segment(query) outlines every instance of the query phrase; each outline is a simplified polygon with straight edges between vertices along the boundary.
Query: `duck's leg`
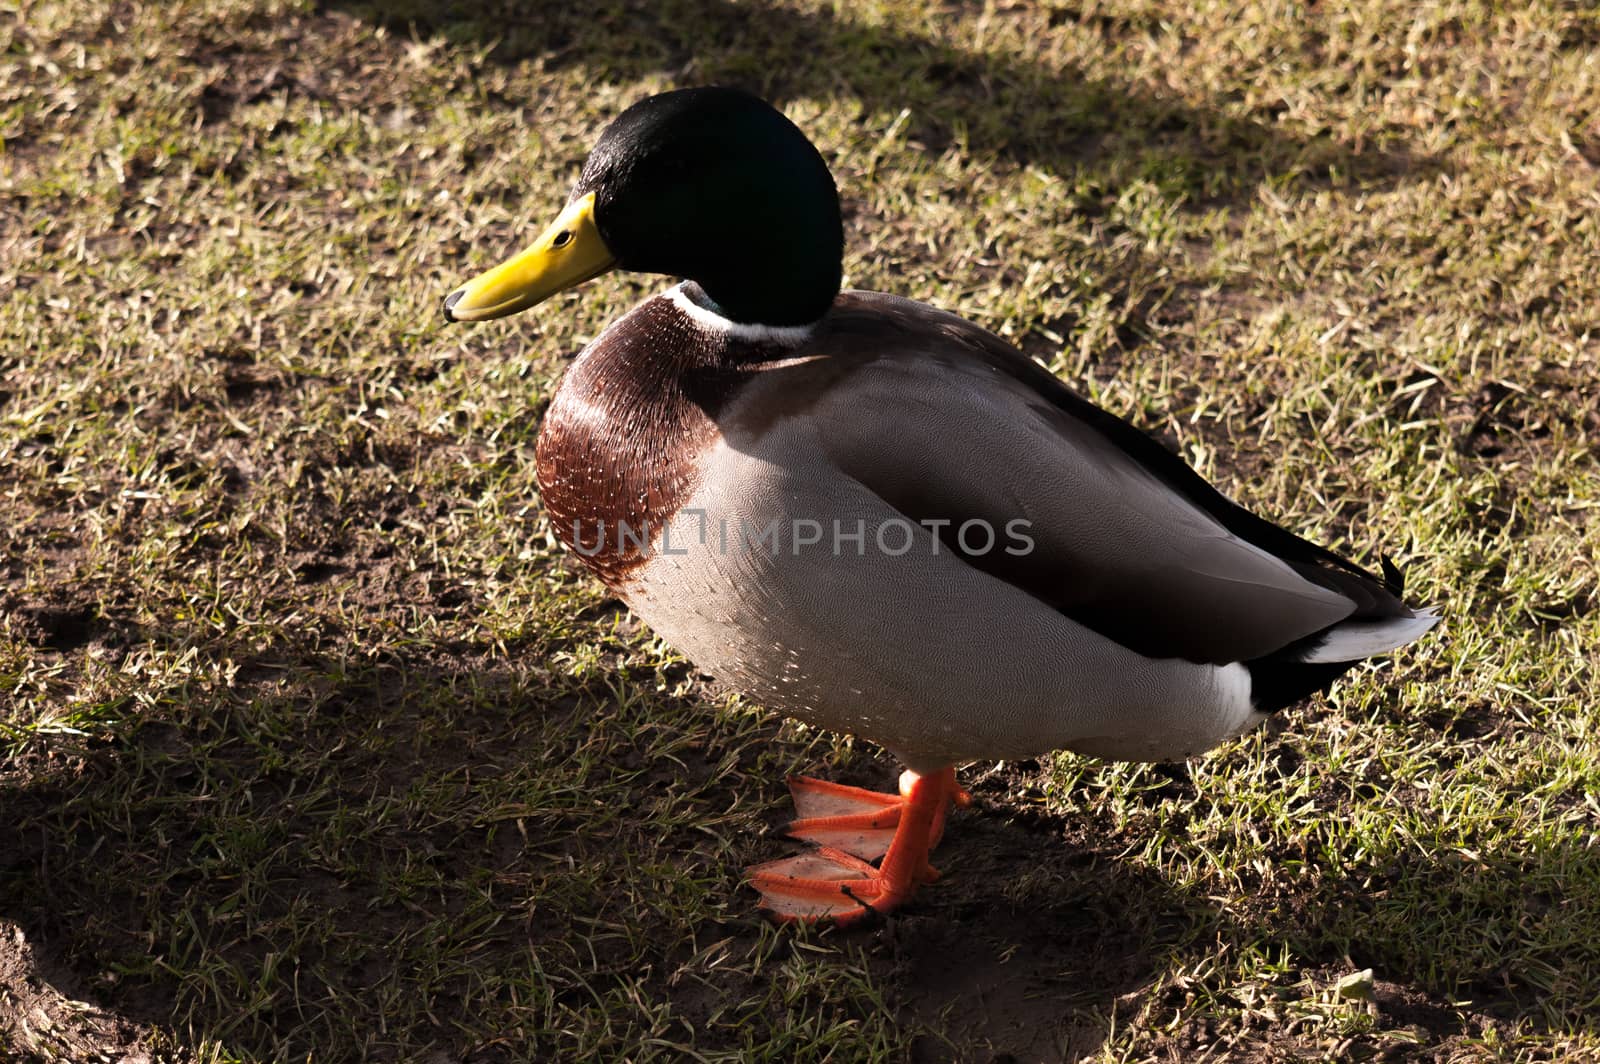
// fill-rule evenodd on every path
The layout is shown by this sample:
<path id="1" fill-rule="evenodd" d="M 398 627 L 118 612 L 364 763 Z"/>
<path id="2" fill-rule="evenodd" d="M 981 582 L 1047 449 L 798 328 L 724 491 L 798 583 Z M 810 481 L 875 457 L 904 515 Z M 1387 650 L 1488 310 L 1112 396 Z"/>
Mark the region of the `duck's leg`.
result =
<path id="1" fill-rule="evenodd" d="M 818 849 L 747 869 L 750 879 L 762 895 L 762 905 L 780 920 L 854 922 L 872 911 L 885 912 L 908 899 L 921 883 L 932 881 L 938 874 L 927 861 L 930 850 L 939 840 L 950 803 L 965 805 L 971 799 L 957 786 L 953 766 L 923 777 L 908 771 L 901 775 L 899 797 L 802 777 L 791 778 L 790 784 L 801 819 L 790 824 L 788 834 L 819 843 Z M 867 862 L 880 855 L 884 859 L 877 868 Z"/>

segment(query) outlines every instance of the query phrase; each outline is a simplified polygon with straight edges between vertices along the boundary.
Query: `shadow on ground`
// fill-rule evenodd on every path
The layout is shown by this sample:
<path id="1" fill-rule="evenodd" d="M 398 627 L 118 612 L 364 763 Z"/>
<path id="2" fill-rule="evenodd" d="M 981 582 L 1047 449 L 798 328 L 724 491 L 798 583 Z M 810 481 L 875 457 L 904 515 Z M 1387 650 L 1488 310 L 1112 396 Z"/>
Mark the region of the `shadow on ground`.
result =
<path id="1" fill-rule="evenodd" d="M 358 672 L 332 660 L 247 664 L 237 689 L 148 716 L 129 738 L 0 783 L 0 802 L 14 828 L 0 839 L 0 919 L 20 926 L 38 963 L 24 978 L 42 1004 L 78 997 L 107 1010 L 95 1022 L 124 1034 L 130 1021 L 267 1059 L 299 1058 L 351 1042 L 330 1030 L 360 1014 L 383 1018 L 364 1035 L 363 1056 L 404 1061 L 443 1051 L 451 1060 L 620 1059 L 651 1037 L 713 1053 L 749 1043 L 798 1052 L 829 1029 L 881 1026 L 920 1060 L 972 1059 L 980 1049 L 1030 1061 L 1076 1056 L 1101 1044 L 1110 1010 L 1137 998 L 1172 952 L 1222 918 L 1153 873 L 1066 839 L 1062 821 L 965 815 L 943 850 L 948 877 L 898 919 L 852 934 L 773 928 L 757 916 L 739 869 L 794 845 L 760 830 L 788 815 L 781 777 L 824 753 L 780 741 L 770 720 L 719 712 L 693 698 L 644 704 L 642 677 L 551 692 L 508 670 L 378 666 Z M 892 786 L 893 766 L 856 757 L 841 775 L 873 786 Z M 278 692 L 266 678 L 283 672 L 330 678 L 315 691 Z"/>
<path id="2" fill-rule="evenodd" d="M 1488 1015 L 1570 1025 L 1588 988 L 1561 983 L 1560 969 L 1597 970 L 1586 915 L 1562 906 L 1552 887 L 1600 875 L 1600 856 L 1579 841 L 1519 855 L 1366 855 L 1344 875 L 1284 889 L 1256 912 L 1228 913 L 1128 856 L 1129 839 L 1082 818 L 1024 812 L 1004 798 L 1025 770 L 985 778 L 976 811 L 957 817 L 937 859 L 946 875 L 897 918 L 851 934 L 772 928 L 754 915 L 739 869 L 793 845 L 759 831 L 788 815 L 781 775 L 799 767 L 887 789 L 894 766 L 857 755 L 835 771 L 822 748 L 783 741 L 766 718 L 717 712 L 699 696 L 648 697 L 658 677 L 629 674 L 558 690 L 507 668 L 371 666 L 310 659 L 248 664 L 239 688 L 147 717 L 130 738 L 0 783 L 10 829 L 0 840 L 0 920 L 19 924 L 40 961 L 30 992 L 48 1006 L 50 973 L 63 974 L 62 992 L 107 1009 L 94 1022 L 123 1033 L 129 1020 L 271 1059 L 319 1056 L 351 1015 L 377 1016 L 360 1051 L 369 1059 L 404 1060 L 440 1052 L 464 1061 L 621 1058 L 649 1037 L 711 1053 L 751 1044 L 799 1050 L 834 1026 L 879 1026 L 915 1060 L 1077 1060 L 1147 1005 L 1177 1015 L 1182 989 L 1150 990 L 1171 967 L 1224 951 L 1292 949 L 1304 963 L 1338 969 L 1352 955 L 1409 984 L 1380 984 L 1380 1027 L 1421 1026 L 1435 1039 L 1481 1033 L 1449 998 L 1467 992 Z M 1450 921 L 1495 969 L 1435 971 L 1390 931 L 1395 920 Z M 326 678 L 316 690 L 282 691 L 264 678 L 283 672 Z M 1558 957 L 1518 949 L 1516 936 L 1569 944 Z M 1519 899 L 1476 885 L 1504 876 L 1531 885 Z"/>
<path id="3" fill-rule="evenodd" d="M 1198 108 L 1138 86 L 1093 78 L 1071 64 L 1029 57 L 999 45 L 992 51 L 969 49 L 941 38 L 855 22 L 829 13 L 729 2 L 607 0 L 581 5 L 539 0 L 332 0 L 331 6 L 395 30 L 486 50 L 492 63 L 537 58 L 548 71 L 579 65 L 594 78 L 626 86 L 647 75 L 665 75 L 675 84 L 731 83 L 779 103 L 804 95 L 854 98 L 866 112 L 892 119 L 905 110 L 909 135 L 934 152 L 958 143 L 976 157 L 1003 159 L 1060 174 L 1119 164 L 1124 174 L 1146 168 L 1165 182 L 1182 181 L 1192 204 L 1244 195 L 1263 179 L 1289 176 L 1379 182 L 1438 167 L 1437 161 L 1414 157 L 1402 148 L 1355 150 L 1328 137 L 1300 136 L 1279 125 L 1270 106 L 1259 115 L 1228 114 L 1228 100 Z M 529 106 L 537 121 L 538 100 L 501 100 L 507 107 Z M 1078 19 L 1079 14 L 1064 10 L 1051 18 Z M 996 22 L 1018 16 L 1015 11 L 995 14 Z"/>

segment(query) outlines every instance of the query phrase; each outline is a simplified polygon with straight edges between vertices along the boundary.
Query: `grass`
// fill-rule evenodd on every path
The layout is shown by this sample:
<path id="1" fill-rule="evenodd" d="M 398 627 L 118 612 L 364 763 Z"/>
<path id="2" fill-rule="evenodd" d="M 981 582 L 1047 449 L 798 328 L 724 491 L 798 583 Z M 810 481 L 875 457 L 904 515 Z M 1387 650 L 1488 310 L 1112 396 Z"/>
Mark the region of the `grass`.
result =
<path id="1" fill-rule="evenodd" d="M 1591 666 L 1600 637 L 1600 318 L 1600 18 L 1579 2 L 1087 0 L 1078 4 L 783 3 L 232 0 L 154 4 L 0 0 L 0 913 L 0 1056 L 27 1059 L 316 1060 L 1555 1060 L 1600 1055 L 1600 685 Z M 570 352 L 662 279 L 616 275 L 502 325 L 443 328 L 439 298 L 550 217 L 606 119 L 644 93 L 714 80 L 772 97 L 818 141 L 848 202 L 848 282 L 944 305 L 1009 337 L 1097 401 L 1158 434 L 1242 503 L 1370 562 L 1386 550 L 1447 619 L 1441 631 L 1228 747 L 1183 766 L 1123 766 L 1070 757 L 968 768 L 978 811 L 958 817 L 939 854 L 946 877 L 892 923 L 861 933 L 772 929 L 754 916 L 740 867 L 778 854 L 788 771 L 887 787 L 896 767 L 871 747 L 778 721 L 714 689 L 562 557 L 543 522 L 530 460 L 539 417 Z M 1341 996 L 1339 979 L 1369 967 L 1371 995 Z"/>

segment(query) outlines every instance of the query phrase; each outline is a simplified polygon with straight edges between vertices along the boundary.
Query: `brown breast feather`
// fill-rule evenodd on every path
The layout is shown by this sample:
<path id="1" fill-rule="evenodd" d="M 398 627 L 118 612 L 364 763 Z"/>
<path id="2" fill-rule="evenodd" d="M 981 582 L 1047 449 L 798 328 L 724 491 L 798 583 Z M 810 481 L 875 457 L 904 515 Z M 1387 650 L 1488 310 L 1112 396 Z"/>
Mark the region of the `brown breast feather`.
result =
<path id="1" fill-rule="evenodd" d="M 536 449 L 537 472 L 544 502 L 557 537 L 613 591 L 625 585 L 630 574 L 647 560 L 649 540 L 679 511 L 699 485 L 699 459 L 721 437 L 716 418 L 736 390 L 766 362 L 792 353 L 775 345 L 731 338 L 700 325 L 664 295 L 643 302 L 599 337 L 570 367 L 544 419 Z"/>

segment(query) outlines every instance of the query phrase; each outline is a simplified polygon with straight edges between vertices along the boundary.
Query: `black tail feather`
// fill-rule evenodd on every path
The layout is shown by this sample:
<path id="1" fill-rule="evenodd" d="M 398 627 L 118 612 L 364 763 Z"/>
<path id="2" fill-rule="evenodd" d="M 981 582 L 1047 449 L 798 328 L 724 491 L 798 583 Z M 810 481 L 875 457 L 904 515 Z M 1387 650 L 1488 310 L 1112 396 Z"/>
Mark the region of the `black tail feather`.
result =
<path id="1" fill-rule="evenodd" d="M 1251 702 L 1258 711 L 1271 713 L 1297 703 L 1329 687 L 1357 662 L 1308 663 L 1284 656 L 1281 652 L 1244 663 L 1251 676 Z"/>
<path id="2" fill-rule="evenodd" d="M 1403 594 L 1405 580 L 1403 571 L 1399 568 L 1387 554 L 1380 554 L 1380 561 L 1383 572 L 1383 581 L 1388 590 L 1398 598 Z"/>

